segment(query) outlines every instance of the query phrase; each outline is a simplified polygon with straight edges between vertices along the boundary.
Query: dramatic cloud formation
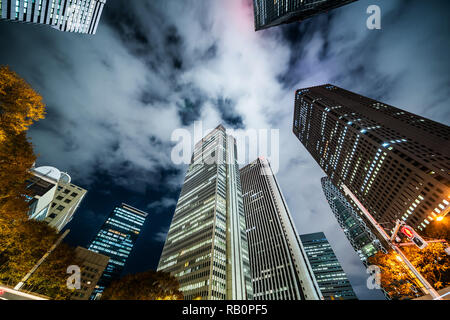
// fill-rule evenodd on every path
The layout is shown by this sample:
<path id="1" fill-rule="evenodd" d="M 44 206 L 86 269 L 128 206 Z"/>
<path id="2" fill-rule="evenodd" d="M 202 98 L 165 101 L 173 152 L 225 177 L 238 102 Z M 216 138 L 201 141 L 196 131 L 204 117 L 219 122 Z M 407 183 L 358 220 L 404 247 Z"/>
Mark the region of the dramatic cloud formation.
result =
<path id="1" fill-rule="evenodd" d="M 450 68 L 448 56 L 450 41 L 444 31 L 450 29 L 444 6 L 450 9 L 447 1 L 436 2 L 389 0 L 359 1 L 302 23 L 279 27 L 254 33 L 252 4 L 249 0 L 202 1 L 198 0 L 168 1 L 159 0 L 123 1 L 108 1 L 97 35 L 93 37 L 68 34 L 38 26 L 3 23 L 0 27 L 1 43 L 9 45 L 0 49 L 0 64 L 8 64 L 42 93 L 48 105 L 48 117 L 32 129 L 32 138 L 40 157 L 39 164 L 49 164 L 70 172 L 76 182 L 84 186 L 97 196 L 97 190 L 126 190 L 134 195 L 122 200 L 138 201 L 152 213 L 165 213 L 150 219 L 142 240 L 132 257 L 133 261 L 148 259 L 155 266 L 164 239 L 186 168 L 172 165 L 170 154 L 174 143 L 170 139 L 173 130 L 183 127 L 193 131 L 193 121 L 202 120 L 204 128 L 214 128 L 220 123 L 233 129 L 280 129 L 280 169 L 278 177 L 299 231 L 303 233 L 324 231 L 331 243 L 360 298 L 381 298 L 380 294 L 367 290 L 365 271 L 336 222 L 321 190 L 320 179 L 324 174 L 291 132 L 295 89 L 331 83 L 446 124 L 450 123 Z M 367 30 L 366 25 L 366 7 L 377 3 L 382 9 L 382 30 Z M 77 212 L 78 224 L 93 214 L 88 209 Z M 124 191 L 115 191 L 111 198 L 126 197 Z M 104 215 L 113 205 L 105 200 Z"/>

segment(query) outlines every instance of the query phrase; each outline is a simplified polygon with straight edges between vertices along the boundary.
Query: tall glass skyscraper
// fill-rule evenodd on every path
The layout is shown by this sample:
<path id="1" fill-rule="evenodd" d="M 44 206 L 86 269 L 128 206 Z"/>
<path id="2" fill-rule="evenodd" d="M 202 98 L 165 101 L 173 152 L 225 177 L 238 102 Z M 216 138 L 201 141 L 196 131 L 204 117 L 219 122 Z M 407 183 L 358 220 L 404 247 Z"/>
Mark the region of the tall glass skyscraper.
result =
<path id="1" fill-rule="evenodd" d="M 347 4 L 358 0 L 253 0 L 254 6 L 254 10 L 255 28 L 257 31 L 279 25 L 294 22 L 299 22 L 316 15 Z"/>
<path id="2" fill-rule="evenodd" d="M 324 233 L 320 232 L 317 233 L 302 235 L 300 237 L 315 275 L 321 291 L 326 301 L 327 300 L 353 300 L 357 298 L 349 281 Z"/>
<path id="3" fill-rule="evenodd" d="M 198 297 L 209 300 L 241 300 L 252 299 L 251 273 L 248 257 L 248 250 L 241 190 L 241 185 L 237 160 L 237 151 L 235 138 L 227 134 L 224 126 L 219 126 L 197 143 L 191 160 L 159 263 L 158 271 L 169 272 L 177 278 L 185 299 L 190 300 Z"/>
<path id="4" fill-rule="evenodd" d="M 370 226 L 366 224 L 359 210 L 348 201 L 344 195 L 331 181 L 328 177 L 321 178 L 322 187 L 328 202 L 339 224 L 343 230 L 354 249 L 358 254 L 363 263 L 367 266 L 367 259 L 380 251 L 386 252 L 386 250 Z"/>
<path id="5" fill-rule="evenodd" d="M 295 226 L 277 180 L 267 160 L 262 157 L 240 169 L 248 239 L 254 298 L 256 300 L 319 300 L 322 296 Z"/>
<path id="6" fill-rule="evenodd" d="M 89 34 L 95 34 L 97 29 L 106 0 L 0 0 L 0 20 L 8 20 L 18 22 L 30 23 L 48 25 L 61 31 Z"/>
<path id="7" fill-rule="evenodd" d="M 107 286 L 113 281 L 119 279 L 129 256 L 137 240 L 148 214 L 147 213 L 132 207 L 126 204 L 115 207 L 100 230 L 87 249 L 110 257 L 109 263 L 106 267 L 104 272 L 92 294 L 91 299 L 95 299 L 99 298 Z"/>
<path id="8" fill-rule="evenodd" d="M 347 238 L 358 255 L 365 267 L 369 267 L 370 265 L 368 259 L 380 251 L 387 253 L 389 246 L 384 240 L 377 237 L 377 231 L 375 230 L 366 222 L 357 206 L 348 201 L 343 192 L 333 184 L 328 177 L 321 178 L 322 187 L 328 202 L 339 224 L 343 230 Z M 387 299 L 390 299 L 388 293 L 382 288 L 380 288 Z"/>
<path id="9" fill-rule="evenodd" d="M 335 186 L 339 188 L 346 187 L 370 213 L 374 219 L 387 228 L 394 226 L 397 219 L 402 220 L 413 227 L 423 230 L 435 219 L 446 215 L 450 209 L 450 161 L 450 149 L 447 144 L 450 139 L 450 127 L 369 98 L 348 91 L 332 85 L 326 85 L 298 90 L 296 96 L 293 129 L 294 133 L 325 172 Z"/>

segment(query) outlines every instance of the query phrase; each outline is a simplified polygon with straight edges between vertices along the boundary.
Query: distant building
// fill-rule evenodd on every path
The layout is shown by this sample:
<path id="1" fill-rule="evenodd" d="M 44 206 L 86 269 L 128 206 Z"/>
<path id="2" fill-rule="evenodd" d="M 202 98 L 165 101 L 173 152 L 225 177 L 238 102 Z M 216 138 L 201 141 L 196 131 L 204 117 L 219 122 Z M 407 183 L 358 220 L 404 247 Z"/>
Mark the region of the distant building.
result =
<path id="1" fill-rule="evenodd" d="M 78 290 L 76 290 L 72 293 L 71 300 L 89 300 L 89 299 L 109 261 L 109 257 L 89 250 L 78 246 L 75 250 L 76 260 L 81 264 L 79 265 L 81 274 L 81 288 Z"/>
<path id="2" fill-rule="evenodd" d="M 244 209 L 246 220 L 248 244 L 253 287 L 253 300 L 318 300 L 322 298 L 320 290 L 293 221 L 280 187 L 268 161 L 262 157 L 240 169 Z"/>
<path id="3" fill-rule="evenodd" d="M 196 143 L 191 163 L 186 174 L 184 183 L 170 227 L 158 267 L 158 271 L 168 272 L 176 277 L 186 300 L 190 300 L 200 297 L 205 300 L 252 300 L 251 272 L 248 257 L 248 251 L 244 211 L 242 201 L 241 184 L 237 159 L 236 141 L 232 136 L 226 133 L 226 129 L 220 125 L 201 140 Z"/>
<path id="4" fill-rule="evenodd" d="M 333 85 L 326 85 L 301 89 L 296 91 L 293 132 L 328 176 L 333 184 L 339 188 L 346 187 L 368 211 L 378 223 L 383 223 L 383 227 L 393 229 L 396 220 L 400 220 L 417 229 L 423 230 L 433 221 L 447 215 L 450 209 L 450 200 L 449 196 L 450 180 L 449 172 L 450 166 L 450 127 L 389 105 L 340 88 Z"/>
<path id="5" fill-rule="evenodd" d="M 323 13 L 358 0 L 253 0 L 254 8 L 255 31 L 256 31 L 283 24 L 302 21 L 318 14 Z"/>
<path id="6" fill-rule="evenodd" d="M 357 297 L 349 281 L 347 276 L 323 232 L 317 233 L 302 235 L 300 237 L 320 288 L 325 300 L 355 300 Z"/>
<path id="7" fill-rule="evenodd" d="M 113 281 L 119 279 L 129 256 L 139 236 L 145 221 L 149 213 L 147 213 L 132 207 L 126 204 L 115 207 L 98 233 L 90 244 L 88 248 L 90 250 L 110 257 L 110 260 L 102 276 L 92 294 L 90 299 L 98 299 L 109 284 Z"/>
<path id="8" fill-rule="evenodd" d="M 88 34 L 95 34 L 97 29 L 106 0 L 2 0 L 0 3 L 0 20 L 8 20 L 18 22 L 47 25 L 52 27 L 61 31 Z"/>
<path id="9" fill-rule="evenodd" d="M 71 183 L 71 177 L 66 173 L 60 172 L 57 168 L 45 166 L 31 169 L 32 176 L 27 182 L 27 197 L 29 204 L 29 213 L 30 219 L 34 219 L 38 221 L 44 221 L 59 232 L 70 222 L 84 197 L 87 191 Z"/>

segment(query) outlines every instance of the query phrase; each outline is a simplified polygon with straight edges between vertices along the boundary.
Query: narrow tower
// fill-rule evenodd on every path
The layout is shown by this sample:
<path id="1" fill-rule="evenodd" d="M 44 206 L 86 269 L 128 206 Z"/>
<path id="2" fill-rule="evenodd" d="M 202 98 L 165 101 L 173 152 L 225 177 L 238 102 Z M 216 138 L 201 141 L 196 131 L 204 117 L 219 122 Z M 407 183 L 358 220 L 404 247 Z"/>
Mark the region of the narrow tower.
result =
<path id="1" fill-rule="evenodd" d="M 356 300 L 357 298 L 350 283 L 347 276 L 339 262 L 328 240 L 323 232 L 316 233 L 301 235 L 300 237 L 303 244 L 309 260 L 311 264 L 318 283 L 324 296 L 325 300 Z"/>
<path id="2" fill-rule="evenodd" d="M 236 143 L 234 138 L 226 133 L 225 128 L 220 125 L 195 145 L 194 153 L 191 160 L 159 263 L 158 270 L 168 272 L 177 277 L 180 284 L 180 289 L 187 300 L 199 297 L 209 300 L 243 300 L 252 299 L 252 290 L 248 257 L 247 237 L 245 231 L 245 220 L 242 201 L 241 186 L 236 150 Z"/>
<path id="3" fill-rule="evenodd" d="M 241 169 L 241 179 L 248 238 L 254 297 L 255 300 L 319 300 L 322 296 L 298 234 L 292 218 L 276 178 L 267 159 L 260 158 Z"/>

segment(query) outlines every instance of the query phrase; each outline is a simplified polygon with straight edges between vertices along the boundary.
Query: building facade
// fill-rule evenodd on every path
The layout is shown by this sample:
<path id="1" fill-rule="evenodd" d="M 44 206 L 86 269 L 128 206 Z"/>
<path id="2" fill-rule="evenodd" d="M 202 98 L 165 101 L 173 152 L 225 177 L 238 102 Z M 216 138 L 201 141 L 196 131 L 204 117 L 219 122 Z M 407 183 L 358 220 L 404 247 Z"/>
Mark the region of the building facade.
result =
<path id="1" fill-rule="evenodd" d="M 74 290 L 71 296 L 70 300 L 89 300 L 90 297 L 105 269 L 110 259 L 108 256 L 97 253 L 81 247 L 77 247 L 75 250 L 75 258 L 79 265 L 81 274 L 81 278 L 80 289 Z"/>
<path id="2" fill-rule="evenodd" d="M 383 223 L 386 228 L 393 227 L 397 218 L 422 231 L 430 222 L 447 214 L 449 210 L 450 184 L 449 172 L 450 164 L 450 148 L 446 147 L 450 138 L 450 127 L 368 98 L 331 85 L 300 89 L 296 93 L 293 132 L 325 172 L 333 184 L 339 188 L 345 185 L 379 223 Z"/>
<path id="3" fill-rule="evenodd" d="M 71 221 L 75 213 L 88 191 L 69 182 L 71 181 L 60 180 L 57 187 L 54 197 L 47 216 L 44 220 L 50 226 L 54 228 L 59 232 Z"/>
<path id="4" fill-rule="evenodd" d="M 256 31 L 287 23 L 299 22 L 318 14 L 337 8 L 355 1 L 357 0 L 253 0 L 254 8 L 255 31 Z"/>
<path id="5" fill-rule="evenodd" d="M 88 34 L 95 34 L 97 29 L 106 0 L 0 0 L 0 20 L 8 20 L 18 22 L 47 25 L 52 27 L 61 31 Z"/>
<path id="6" fill-rule="evenodd" d="M 365 221 L 356 206 L 352 205 L 343 194 L 331 181 L 328 177 L 321 178 L 321 181 L 323 190 L 327 200 L 338 222 L 352 246 L 359 256 L 362 262 L 367 266 L 367 259 L 375 255 L 379 251 L 387 252 L 388 245 L 382 244 L 376 235 L 376 233 Z"/>
<path id="7" fill-rule="evenodd" d="M 248 250 L 240 180 L 235 139 L 226 133 L 224 126 L 219 126 L 196 144 L 172 221 L 158 266 L 158 271 L 169 272 L 178 279 L 182 291 L 186 300 L 200 297 L 205 300 L 252 300 L 252 294 L 251 275 L 248 257 Z"/>
<path id="8" fill-rule="evenodd" d="M 293 221 L 277 180 L 267 160 L 262 157 L 240 169 L 243 199 L 246 222 L 254 300 L 318 300 L 322 298 L 319 288 Z"/>
<path id="9" fill-rule="evenodd" d="M 148 213 L 132 207 L 126 204 L 115 207 L 98 233 L 88 247 L 89 250 L 108 256 L 110 259 L 102 275 L 91 296 L 91 299 L 99 299 L 104 290 L 111 282 L 119 279 L 129 256 L 140 234 Z"/>
<path id="10" fill-rule="evenodd" d="M 325 236 L 322 232 L 317 233 L 302 235 L 300 237 L 320 288 L 325 300 L 353 300 L 358 299 L 352 287 L 330 244 Z"/>
<path id="11" fill-rule="evenodd" d="M 29 210 L 28 214 L 30 218 L 39 221 L 44 221 L 59 232 L 70 222 L 84 197 L 87 191 L 71 183 L 71 177 L 66 173 L 60 172 L 57 168 L 46 166 L 33 168 L 29 171 L 33 174 L 27 182 L 27 193 L 26 197 L 29 204 Z"/>
<path id="12" fill-rule="evenodd" d="M 56 192 L 58 183 L 61 177 L 61 173 L 57 168 L 44 166 L 45 167 L 32 168 L 30 171 L 32 175 L 26 182 L 26 197 L 29 207 L 28 216 L 32 219 L 39 221 L 43 221 L 47 217 Z"/>

